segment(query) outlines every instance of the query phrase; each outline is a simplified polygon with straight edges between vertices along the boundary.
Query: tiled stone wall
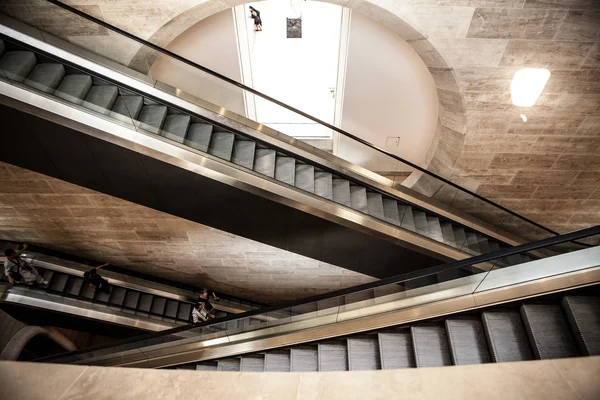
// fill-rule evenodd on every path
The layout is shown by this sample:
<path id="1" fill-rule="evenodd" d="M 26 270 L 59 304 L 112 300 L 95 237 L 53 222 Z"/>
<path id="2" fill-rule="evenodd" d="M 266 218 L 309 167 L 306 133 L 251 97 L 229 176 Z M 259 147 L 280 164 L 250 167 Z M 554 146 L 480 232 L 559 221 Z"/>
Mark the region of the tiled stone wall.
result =
<path id="1" fill-rule="evenodd" d="M 8 164 L 0 163 L 0 238 L 31 243 L 95 260 L 99 263 L 106 262 L 135 271 L 201 287 L 207 286 L 219 292 L 266 302 L 300 298 L 372 281 L 369 277 L 192 222 L 167 214 Z"/>

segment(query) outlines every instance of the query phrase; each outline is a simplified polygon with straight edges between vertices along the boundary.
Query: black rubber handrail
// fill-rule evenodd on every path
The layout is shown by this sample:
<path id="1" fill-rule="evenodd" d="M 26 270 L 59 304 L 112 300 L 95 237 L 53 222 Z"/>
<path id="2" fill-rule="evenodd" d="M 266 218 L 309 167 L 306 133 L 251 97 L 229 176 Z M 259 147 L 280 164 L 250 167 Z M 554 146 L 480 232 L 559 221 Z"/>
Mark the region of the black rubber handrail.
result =
<path id="1" fill-rule="evenodd" d="M 105 345 L 101 345 L 64 354 L 42 358 L 34 361 L 49 362 L 63 358 L 124 345 L 179 333 L 184 331 L 245 318 L 300 306 L 383 286 L 421 278 L 438 273 L 501 259 L 512 255 L 519 254 L 591 236 L 600 235 L 600 224 L 593 227 L 513 247 L 507 248 L 467 259 L 452 262 L 407 273 L 384 279 L 298 300 L 284 302 L 278 305 L 250 311 L 221 318 L 132 338 Z"/>
<path id="2" fill-rule="evenodd" d="M 181 62 L 200 70 L 221 80 L 265 99 L 266 100 L 324 126 L 348 137 L 364 145 L 388 156 L 430 176 L 501 210 L 553 235 L 560 235 L 559 233 L 548 228 L 503 206 L 492 201 L 480 195 L 458 185 L 428 170 L 376 146 L 371 143 L 353 135 L 341 129 L 275 99 L 228 77 L 178 55 L 164 48 L 147 41 L 84 12 L 76 8 L 63 3 L 57 0 L 45 0 L 70 12 L 139 43 L 156 51 L 164 54 Z"/>

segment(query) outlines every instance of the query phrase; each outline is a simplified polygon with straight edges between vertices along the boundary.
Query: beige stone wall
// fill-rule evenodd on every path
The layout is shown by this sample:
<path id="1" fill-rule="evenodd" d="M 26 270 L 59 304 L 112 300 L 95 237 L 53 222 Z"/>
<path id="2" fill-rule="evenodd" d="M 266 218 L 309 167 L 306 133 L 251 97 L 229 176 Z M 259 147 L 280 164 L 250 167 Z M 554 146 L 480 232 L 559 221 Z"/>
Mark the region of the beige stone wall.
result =
<path id="1" fill-rule="evenodd" d="M 111 399 L 134 400 L 160 399 L 185 400 L 198 398 L 219 399 L 252 399 L 303 400 L 315 399 L 338 400 L 364 399 L 461 400 L 597 400 L 600 396 L 600 357 L 587 357 L 556 360 L 446 367 L 377 371 L 284 373 L 216 372 L 73 366 L 0 361 L 0 385 L 4 398 L 27 400 Z"/>
<path id="2" fill-rule="evenodd" d="M 43 175 L 0 162 L 0 238 L 39 245 L 94 260 L 99 263 L 108 262 L 121 267 L 170 280 L 198 286 L 207 286 L 219 292 L 269 303 L 305 297 L 372 281 L 370 277 L 221 231 Z"/>

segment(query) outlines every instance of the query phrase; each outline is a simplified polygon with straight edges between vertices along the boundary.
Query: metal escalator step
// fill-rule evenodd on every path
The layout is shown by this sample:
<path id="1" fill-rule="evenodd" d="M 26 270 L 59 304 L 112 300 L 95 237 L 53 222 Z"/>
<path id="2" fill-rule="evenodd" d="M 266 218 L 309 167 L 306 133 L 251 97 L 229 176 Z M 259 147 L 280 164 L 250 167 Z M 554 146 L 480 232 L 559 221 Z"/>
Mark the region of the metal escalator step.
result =
<path id="1" fill-rule="evenodd" d="M 179 143 L 183 143 L 186 137 L 187 132 L 191 122 L 191 117 L 187 115 L 179 114 L 172 114 L 167 116 L 161 131 L 161 136 L 175 141 Z"/>
<path id="2" fill-rule="evenodd" d="M 361 370 L 377 370 L 381 369 L 381 364 L 378 339 L 374 334 L 373 336 L 361 337 L 351 337 L 347 339 L 348 351 L 348 365 L 350 371 Z"/>
<path id="3" fill-rule="evenodd" d="M 445 221 L 440 223 L 442 234 L 444 244 L 445 243 L 452 247 L 458 247 L 456 243 L 453 227 L 451 223 Z"/>
<path id="4" fill-rule="evenodd" d="M 172 300 L 167 300 L 163 316 L 174 319 L 177 318 L 177 314 L 179 303 L 179 301 L 170 299 Z"/>
<path id="5" fill-rule="evenodd" d="M 523 323 L 519 312 L 515 311 L 487 311 L 482 313 L 483 326 L 490 348 L 492 358 L 494 362 L 506 362 L 530 360 L 533 358 L 528 342 Z"/>
<path id="6" fill-rule="evenodd" d="M 142 109 L 143 105 L 143 100 L 142 96 L 134 95 L 124 95 L 118 97 L 113 107 L 112 111 L 109 115 L 113 118 L 121 120 L 125 122 L 133 124 L 133 120 L 137 119 Z"/>
<path id="7" fill-rule="evenodd" d="M 256 149 L 256 142 L 251 141 L 247 140 L 240 140 L 236 138 L 234 145 L 232 157 L 231 161 L 236 164 L 248 169 L 252 170 L 254 163 L 254 157 Z"/>
<path id="8" fill-rule="evenodd" d="M 489 244 L 488 239 L 484 236 L 477 234 L 479 248 L 481 252 L 481 254 L 486 254 L 490 252 L 491 251 L 490 248 Z"/>
<path id="9" fill-rule="evenodd" d="M 125 296 L 124 303 L 123 301 L 123 306 L 132 309 L 136 309 L 140 298 L 141 293 L 137 291 L 133 290 L 128 290 Z"/>
<path id="10" fill-rule="evenodd" d="M 329 343 L 318 343 L 318 349 L 319 371 L 348 371 L 348 351 L 346 343 L 342 342 L 331 342 Z"/>
<path id="11" fill-rule="evenodd" d="M 188 303 L 181 303 L 179 306 L 177 317 L 179 320 L 188 321 L 190 320 L 191 313 L 192 309 L 192 305 Z"/>
<path id="12" fill-rule="evenodd" d="M 367 192 L 367 198 L 368 214 L 378 219 L 385 220 L 382 195 L 379 193 L 371 192 Z"/>
<path id="13" fill-rule="evenodd" d="M 385 220 L 389 223 L 399 226 L 401 225 L 401 219 L 398 210 L 398 204 L 396 200 L 387 198 L 383 198 L 383 209 Z"/>
<path id="14" fill-rule="evenodd" d="M 4 41 L 1 38 L 0 41 L 0 57 L 4 55 L 5 50 L 6 50 Z"/>
<path id="15" fill-rule="evenodd" d="M 218 363 L 216 362 L 204 362 L 196 364 L 196 369 L 198 371 L 217 371 Z"/>
<path id="16" fill-rule="evenodd" d="M 434 216 L 427 216 L 426 218 L 429 231 L 429 237 L 430 237 L 435 240 L 440 242 L 444 242 L 444 240 L 442 232 L 439 218 L 438 218 Z"/>
<path id="17" fill-rule="evenodd" d="M 44 270 L 41 274 L 44 279 L 45 280 L 49 282 L 48 287 L 51 283 L 51 281 L 53 276 L 55 272 L 51 270 Z M 39 267 L 38 270 L 39 272 Z"/>
<path id="18" fill-rule="evenodd" d="M 82 74 L 75 74 L 71 75 L 66 75 L 57 88 L 54 93 L 55 96 L 76 104 L 81 105 L 90 90 L 92 86 L 92 80 L 91 76 Z"/>
<path id="19" fill-rule="evenodd" d="M 472 254 L 477 255 L 478 255 L 482 254 L 480 249 L 479 244 L 478 238 L 476 234 L 472 232 L 468 232 L 467 234 L 466 232 L 466 238 L 467 248 L 463 250 L 465 250 Z"/>
<path id="20" fill-rule="evenodd" d="M 116 86 L 108 85 L 102 85 L 98 86 L 92 86 L 83 103 L 83 106 L 89 109 L 105 115 L 109 115 L 115 103 L 118 96 L 118 89 Z"/>
<path id="21" fill-rule="evenodd" d="M 368 213 L 368 204 L 366 188 L 361 186 L 354 185 L 350 185 L 350 200 L 352 208 L 363 213 Z"/>
<path id="22" fill-rule="evenodd" d="M 427 219 L 425 212 L 416 210 L 413 210 L 412 214 L 413 216 L 415 228 L 417 233 L 418 233 L 425 236 L 429 236 L 429 229 Z"/>
<path id="23" fill-rule="evenodd" d="M 53 93 L 54 91 L 65 76 L 65 70 L 63 65 L 58 63 L 40 63 L 42 64 L 37 64 L 24 82 L 24 84 L 35 89 L 48 93 Z"/>
<path id="24" fill-rule="evenodd" d="M 480 320 L 473 318 L 452 318 L 445 321 L 449 344 L 454 365 L 461 365 L 489 363 L 491 360 L 487 346 L 485 335 Z"/>
<path id="25" fill-rule="evenodd" d="M 562 305 L 580 350 L 581 354 L 588 356 L 600 355 L 600 298 L 589 296 L 565 296 L 562 300 Z"/>
<path id="26" fill-rule="evenodd" d="M 453 226 L 453 230 L 456 244 L 456 248 L 466 250 L 467 247 L 466 242 L 466 234 L 463 228 L 459 226 Z"/>
<path id="27" fill-rule="evenodd" d="M 333 178 L 331 173 L 322 171 L 315 171 L 314 183 L 315 187 L 315 194 L 326 199 L 333 200 Z"/>
<path id="28" fill-rule="evenodd" d="M 55 273 L 49 285 L 49 289 L 53 291 L 60 292 L 62 293 L 65 289 L 69 278 L 69 275 L 61 273 Z"/>
<path id="29" fill-rule="evenodd" d="M 210 142 L 212 134 L 213 126 L 209 124 L 195 123 L 190 126 L 187 133 L 184 143 L 186 145 L 201 151 L 204 152 L 208 152 L 208 149 Z"/>
<path id="30" fill-rule="evenodd" d="M 90 287 L 88 283 L 84 283 L 82 290 L 80 294 L 81 297 L 91 300 L 94 298 L 95 294 L 94 290 Z"/>
<path id="31" fill-rule="evenodd" d="M 117 287 L 113 286 L 108 302 L 109 304 L 114 305 L 122 306 L 124 302 L 127 290 L 127 289 L 121 287 Z"/>
<path id="32" fill-rule="evenodd" d="M 316 346 L 314 347 L 300 347 L 291 349 L 291 354 L 290 358 L 291 362 L 291 372 L 309 372 L 318 371 L 318 351 Z"/>
<path id="33" fill-rule="evenodd" d="M 208 153 L 212 155 L 225 160 L 230 161 L 232 154 L 235 135 L 230 132 L 213 132 L 209 146 Z"/>
<path id="34" fill-rule="evenodd" d="M 445 328 L 437 325 L 419 325 L 411 327 L 411 331 L 415 356 L 415 362 L 417 367 L 435 367 L 452 365 Z"/>
<path id="35" fill-rule="evenodd" d="M 560 306 L 556 305 L 525 304 L 521 306 L 521 313 L 529 339 L 532 344 L 534 356 L 538 359 L 551 359 L 577 356 L 578 352 L 572 339 L 569 327 Z"/>
<path id="36" fill-rule="evenodd" d="M 409 331 L 404 332 L 391 332 L 387 333 L 383 332 L 378 334 L 380 352 L 382 369 L 412 368 L 416 366 L 411 335 Z"/>
<path id="37" fill-rule="evenodd" d="M 401 222 L 401 227 L 414 232 L 416 229 L 413 213 L 412 207 L 408 205 L 398 204 L 398 209 Z"/>
<path id="38" fill-rule="evenodd" d="M 290 185 L 294 186 L 295 182 L 295 169 L 296 161 L 293 157 L 280 156 L 276 156 L 275 179 Z"/>
<path id="39" fill-rule="evenodd" d="M 144 293 L 142 293 L 139 300 L 137 308 L 139 311 L 146 312 L 150 312 L 152 306 L 153 298 L 154 296 L 150 294 Z"/>
<path id="40" fill-rule="evenodd" d="M 138 119 L 140 123 L 140 128 L 152 133 L 159 134 L 167 116 L 167 107 L 162 105 L 151 104 L 153 105 L 144 105 Z"/>
<path id="41" fill-rule="evenodd" d="M 150 312 L 153 314 L 159 315 L 163 315 L 166 303 L 166 298 L 160 297 L 155 297 L 153 298 L 151 307 Z"/>
<path id="42" fill-rule="evenodd" d="M 289 372 L 291 368 L 290 352 L 286 350 L 281 351 L 271 351 L 265 354 L 265 372 Z"/>
<path id="43" fill-rule="evenodd" d="M 95 294 L 94 300 L 99 302 L 106 303 L 107 303 L 110 297 L 110 293 L 111 292 L 107 293 L 103 291 L 96 291 Z M 111 288 L 114 289 L 114 287 Z"/>
<path id="44" fill-rule="evenodd" d="M 217 370 L 220 371 L 240 371 L 240 365 L 241 363 L 239 358 L 229 358 L 231 359 L 227 359 L 219 360 L 217 363 Z"/>
<path id="45" fill-rule="evenodd" d="M 271 149 L 257 148 L 255 154 L 254 171 L 272 178 L 274 178 L 275 174 L 275 169 L 276 151 Z"/>
<path id="46" fill-rule="evenodd" d="M 303 164 L 296 162 L 295 171 L 295 186 L 300 189 L 311 193 L 315 193 L 315 167 L 311 165 Z"/>
<path id="47" fill-rule="evenodd" d="M 20 82 L 24 82 L 27 77 L 35 67 L 36 63 L 36 57 L 34 53 L 29 51 L 9 51 L 0 60 L 0 69 L 7 78 L 11 81 Z"/>
<path id="48" fill-rule="evenodd" d="M 350 183 L 348 180 L 336 178 L 332 178 L 333 188 L 333 200 L 338 203 L 342 204 L 349 207 L 351 206 L 350 189 Z"/>
<path id="49" fill-rule="evenodd" d="M 80 277 L 72 276 L 70 276 L 67 285 L 64 292 L 74 296 L 79 296 L 81 292 L 84 285 L 84 279 Z"/>
<path id="50" fill-rule="evenodd" d="M 265 365 L 265 361 L 264 356 L 258 355 L 250 355 L 246 356 L 242 356 L 240 366 L 240 371 L 249 372 L 264 372 Z"/>

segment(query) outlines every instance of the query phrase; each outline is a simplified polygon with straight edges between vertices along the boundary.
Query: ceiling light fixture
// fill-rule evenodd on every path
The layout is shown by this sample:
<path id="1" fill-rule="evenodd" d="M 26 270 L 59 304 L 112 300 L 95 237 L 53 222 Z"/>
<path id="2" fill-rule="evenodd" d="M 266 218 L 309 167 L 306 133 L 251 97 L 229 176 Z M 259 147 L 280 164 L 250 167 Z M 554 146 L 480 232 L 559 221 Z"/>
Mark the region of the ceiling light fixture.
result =
<path id="1" fill-rule="evenodd" d="M 513 105 L 520 107 L 532 107 L 536 102 L 543 90 L 550 77 L 551 74 L 549 70 L 544 68 L 525 68 L 516 72 L 511 83 L 511 97 Z"/>

